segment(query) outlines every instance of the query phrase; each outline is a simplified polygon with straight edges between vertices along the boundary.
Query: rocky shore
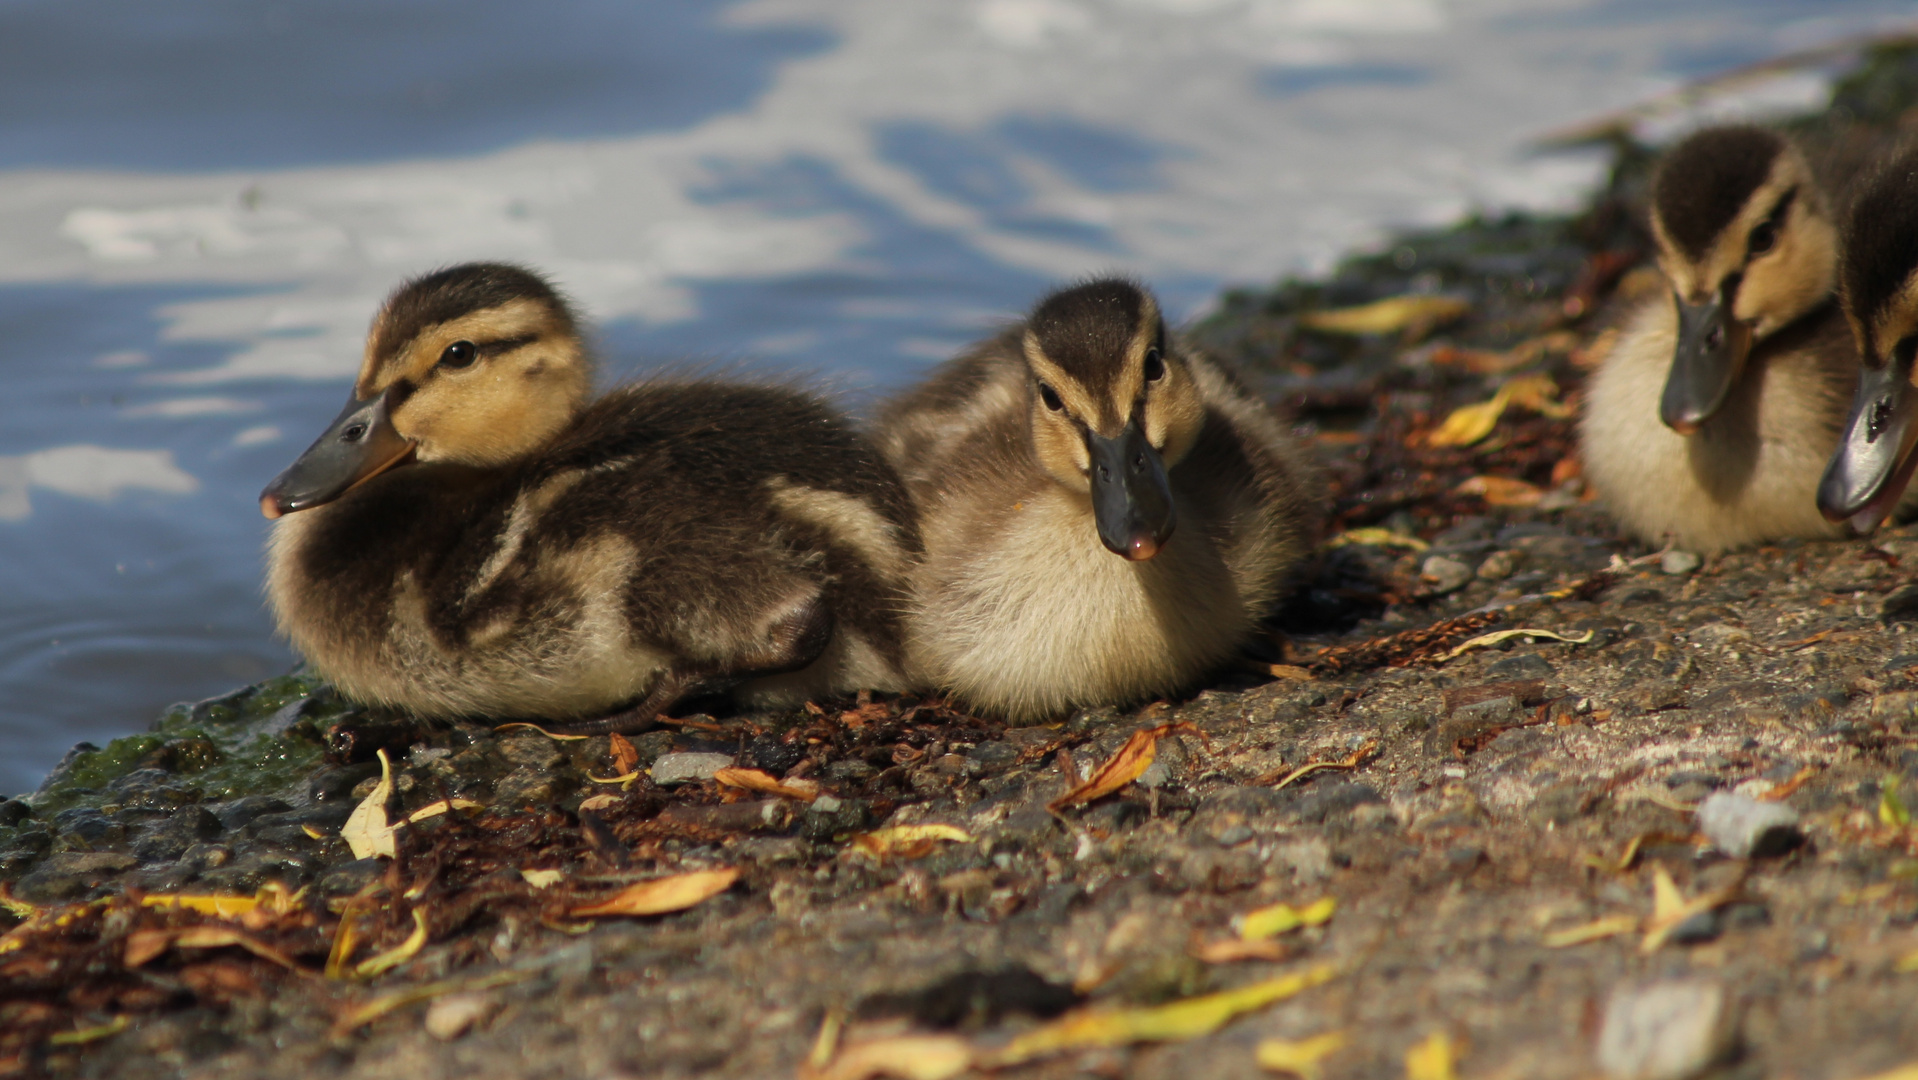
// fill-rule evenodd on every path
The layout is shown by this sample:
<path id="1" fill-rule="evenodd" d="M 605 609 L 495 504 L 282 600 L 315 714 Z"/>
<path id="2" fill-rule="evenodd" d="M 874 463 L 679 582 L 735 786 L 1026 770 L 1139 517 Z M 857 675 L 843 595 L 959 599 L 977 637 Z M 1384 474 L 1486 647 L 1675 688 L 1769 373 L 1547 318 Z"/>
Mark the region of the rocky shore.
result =
<path id="1" fill-rule="evenodd" d="M 827 702 L 790 714 L 693 713 L 629 741 L 551 738 L 534 727 L 431 726 L 350 706 L 302 672 L 166 712 L 149 733 L 75 749 L 34 795 L 0 802 L 0 870 L 8 930 L 0 940 L 0 1074 L 105 1077 L 715 1077 L 915 1075 L 1252 1077 L 1287 1059 L 1305 1076 L 1865 1078 L 1918 1059 L 1918 527 L 1893 528 L 1868 541 L 1782 544 L 1707 560 L 1623 543 L 1583 491 L 1571 433 L 1578 388 L 1623 310 L 1657 288 L 1634 217 L 1647 158 L 1627 144 L 1612 184 L 1575 218 L 1486 220 L 1404 238 L 1319 280 L 1230 295 L 1193 338 L 1245 367 L 1320 445 L 1335 489 L 1333 539 L 1259 654 L 1190 698 L 1018 728 L 917 698 Z M 1812 138 L 1901 123 L 1918 100 L 1918 53 L 1888 47 L 1840 83 L 1833 108 L 1798 125 Z"/>

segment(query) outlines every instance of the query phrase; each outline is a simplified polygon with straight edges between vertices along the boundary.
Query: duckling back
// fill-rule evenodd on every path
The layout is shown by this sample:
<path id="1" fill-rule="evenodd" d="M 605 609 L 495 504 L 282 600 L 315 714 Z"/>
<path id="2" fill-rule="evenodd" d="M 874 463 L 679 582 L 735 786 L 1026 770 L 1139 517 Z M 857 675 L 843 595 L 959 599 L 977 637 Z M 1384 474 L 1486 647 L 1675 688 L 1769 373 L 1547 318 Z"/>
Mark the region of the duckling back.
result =
<path id="1" fill-rule="evenodd" d="M 1321 511 L 1319 478 L 1277 419 L 1220 366 L 1169 341 L 1152 296 L 1130 282 L 1104 280 L 1055 293 L 1026 321 L 937 370 L 923 385 L 887 404 L 878 420 L 879 443 L 914 497 L 926 552 L 914 572 L 908 644 L 915 674 L 983 709 L 1029 720 L 1081 705 L 1120 704 L 1183 690 L 1232 657 L 1285 592 L 1289 576 L 1309 550 Z"/>
<path id="2" fill-rule="evenodd" d="M 469 448 L 415 444 L 413 459 L 358 480 L 329 500 L 282 517 L 270 541 L 268 591 L 279 624 L 298 649 L 349 696 L 430 716 L 536 717 L 585 730 L 637 728 L 685 692 L 732 687 L 756 702 L 784 702 L 860 688 L 903 689 L 902 598 L 918 542 L 907 494 L 878 454 L 850 424 L 819 400 L 792 389 L 701 380 L 658 380 L 618 389 L 576 410 L 559 430 L 510 460 L 475 463 Z M 427 400 L 441 432 L 462 430 L 459 397 L 442 381 L 467 372 L 466 386 L 526 385 L 526 370 L 548 371 L 577 346 L 492 306 L 427 326 L 429 361 L 462 344 L 478 356 L 453 366 L 405 363 L 413 348 L 369 349 L 368 402 L 388 402 L 386 422 L 406 442 L 410 404 Z M 348 434 L 372 435 L 338 423 L 308 457 Z M 527 312 L 555 302 L 528 286 Z M 298 500 L 276 482 L 267 499 Z"/>

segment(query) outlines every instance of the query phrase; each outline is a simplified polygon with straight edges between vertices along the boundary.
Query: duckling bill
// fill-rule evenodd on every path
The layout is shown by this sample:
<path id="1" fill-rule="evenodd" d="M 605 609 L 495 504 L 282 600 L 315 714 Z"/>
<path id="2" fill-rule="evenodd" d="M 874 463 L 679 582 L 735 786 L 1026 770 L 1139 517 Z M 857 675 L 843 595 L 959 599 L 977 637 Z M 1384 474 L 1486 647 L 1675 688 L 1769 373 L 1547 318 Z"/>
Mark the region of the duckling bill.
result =
<path id="1" fill-rule="evenodd" d="M 542 278 L 518 267 L 473 263 L 427 275 L 400 287 L 377 315 L 351 399 L 316 442 L 261 493 L 262 513 L 276 521 L 269 544 L 268 595 L 281 631 L 348 697 L 433 718 L 535 719 L 575 732 L 640 731 L 683 695 L 726 689 L 752 704 L 785 704 L 856 689 L 904 690 L 901 606 L 919 543 L 907 493 L 873 447 L 825 403 L 793 389 L 693 379 L 640 382 L 591 399 L 593 365 L 568 306 Z"/>
<path id="2" fill-rule="evenodd" d="M 1914 395 L 1914 358 L 1918 353 L 1918 147 L 1907 147 L 1867 179 L 1851 207 L 1846 224 L 1842 296 L 1860 356 L 1859 380 L 1841 438 L 1819 485 L 1819 509 L 1829 519 L 1862 534 L 1873 531 L 1906 496 L 1918 458 L 1918 394 Z"/>

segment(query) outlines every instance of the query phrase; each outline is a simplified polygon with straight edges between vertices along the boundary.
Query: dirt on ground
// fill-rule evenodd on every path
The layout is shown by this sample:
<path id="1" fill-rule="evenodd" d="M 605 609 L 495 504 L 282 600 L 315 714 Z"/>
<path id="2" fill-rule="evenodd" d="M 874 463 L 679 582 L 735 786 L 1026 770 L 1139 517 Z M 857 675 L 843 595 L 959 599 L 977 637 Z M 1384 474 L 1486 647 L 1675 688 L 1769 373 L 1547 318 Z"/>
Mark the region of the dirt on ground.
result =
<path id="1" fill-rule="evenodd" d="M 1709 559 L 1622 541 L 1583 486 L 1572 436 L 1579 387 L 1623 311 L 1657 291 L 1631 209 L 1644 158 L 1633 149 L 1590 212 L 1572 218 L 1481 221 L 1400 241 L 1319 281 L 1230 296 L 1191 336 L 1247 368 L 1323 452 L 1335 499 L 1330 538 L 1293 601 L 1239 665 L 1190 697 L 1014 728 L 933 697 L 824 702 L 790 714 L 691 713 L 634 738 L 551 738 L 533 726 L 428 725 L 351 706 L 304 672 L 168 712 L 150 733 L 75 751 L 33 796 L 0 802 L 0 878 L 12 928 L 0 937 L 0 1074 L 90 1077 L 913 1077 L 1790 1077 L 1857 1080 L 1918 1061 L 1918 527 L 1842 542 L 1789 542 Z M 1909 50 L 1873 54 L 1820 124 L 1896 124 L 1882 86 L 1918 86 Z"/>

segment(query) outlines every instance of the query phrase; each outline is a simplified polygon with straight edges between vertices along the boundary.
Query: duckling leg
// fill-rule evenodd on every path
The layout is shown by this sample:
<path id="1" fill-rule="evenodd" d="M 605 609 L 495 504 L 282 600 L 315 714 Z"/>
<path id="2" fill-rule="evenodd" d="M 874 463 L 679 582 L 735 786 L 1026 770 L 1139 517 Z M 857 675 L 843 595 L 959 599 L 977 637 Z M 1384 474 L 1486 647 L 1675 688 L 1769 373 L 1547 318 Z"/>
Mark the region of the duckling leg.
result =
<path id="1" fill-rule="evenodd" d="M 830 643 L 835 626 L 834 616 L 824 599 L 816 596 L 773 623 L 768 629 L 766 642 L 761 648 L 741 655 L 732 670 L 742 676 L 772 675 L 802 669 L 817 660 Z"/>
<path id="2" fill-rule="evenodd" d="M 704 681 L 704 673 L 682 670 L 666 672 L 645 696 L 633 705 L 603 717 L 590 720 L 549 723 L 541 725 L 553 733 L 570 735 L 637 734 L 660 726 L 659 717 L 665 709 Z"/>
<path id="3" fill-rule="evenodd" d="M 666 672 L 643 698 L 631 706 L 597 719 L 543 725 L 551 732 L 570 735 L 635 734 L 658 727 L 662 711 L 692 691 L 721 689 L 742 679 L 797 670 L 811 664 L 823 654 L 832 637 L 835 619 L 823 600 L 816 597 L 771 624 L 762 647 L 738 655 L 725 672 L 696 669 L 677 669 Z"/>

